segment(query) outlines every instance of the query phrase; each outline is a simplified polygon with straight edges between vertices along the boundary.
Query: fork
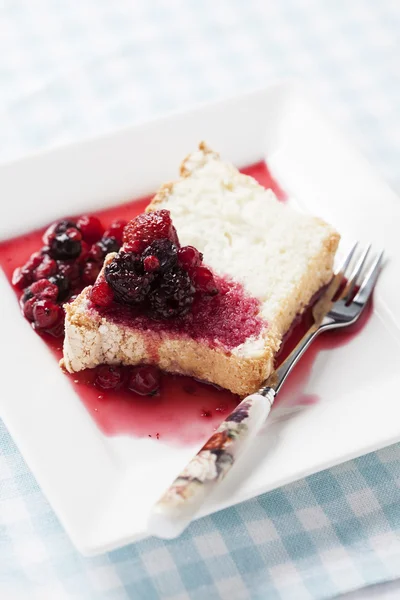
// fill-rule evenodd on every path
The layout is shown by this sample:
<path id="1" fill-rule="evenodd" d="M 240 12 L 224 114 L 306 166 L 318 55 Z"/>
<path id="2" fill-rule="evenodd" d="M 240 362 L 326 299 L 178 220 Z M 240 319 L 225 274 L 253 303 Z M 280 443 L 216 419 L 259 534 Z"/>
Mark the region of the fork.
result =
<path id="1" fill-rule="evenodd" d="M 354 268 L 350 270 L 350 265 L 356 257 L 357 241 L 350 250 L 322 296 L 315 304 L 312 310 L 314 322 L 294 349 L 268 379 L 259 391 L 246 397 L 233 411 L 191 460 L 153 507 L 148 523 L 148 532 L 158 537 L 169 539 L 179 536 L 195 516 L 203 503 L 216 489 L 223 478 L 227 475 L 263 425 L 270 411 L 276 396 L 290 372 L 312 342 L 321 333 L 331 329 L 350 326 L 357 321 L 364 309 L 372 293 L 382 265 L 383 251 L 375 255 L 366 274 L 362 277 L 371 248 L 369 244 L 358 256 Z"/>

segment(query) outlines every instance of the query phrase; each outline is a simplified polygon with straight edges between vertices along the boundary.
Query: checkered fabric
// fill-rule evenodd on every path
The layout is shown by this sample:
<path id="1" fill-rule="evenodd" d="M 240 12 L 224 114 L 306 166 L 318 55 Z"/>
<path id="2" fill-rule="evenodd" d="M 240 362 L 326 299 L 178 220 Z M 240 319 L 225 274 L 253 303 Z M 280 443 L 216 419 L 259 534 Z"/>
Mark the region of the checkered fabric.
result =
<path id="1" fill-rule="evenodd" d="M 400 188 L 400 121 L 398 113 L 400 102 L 400 5 L 398 0 L 325 0 L 195 0 L 84 0 L 75 3 L 58 0 L 0 0 L 0 160 L 8 160 L 32 151 L 92 135 L 207 100 L 213 100 L 262 85 L 280 76 L 296 76 L 307 82 L 329 116 L 344 129 L 394 187 Z M 72 546 L 5 428 L 0 428 L 0 598 L 6 600 L 159 600 L 226 600 L 320 600 L 400 577 L 400 445 L 395 445 L 302 480 L 192 524 L 181 538 L 166 543 L 152 538 L 96 558 L 82 558 Z"/>

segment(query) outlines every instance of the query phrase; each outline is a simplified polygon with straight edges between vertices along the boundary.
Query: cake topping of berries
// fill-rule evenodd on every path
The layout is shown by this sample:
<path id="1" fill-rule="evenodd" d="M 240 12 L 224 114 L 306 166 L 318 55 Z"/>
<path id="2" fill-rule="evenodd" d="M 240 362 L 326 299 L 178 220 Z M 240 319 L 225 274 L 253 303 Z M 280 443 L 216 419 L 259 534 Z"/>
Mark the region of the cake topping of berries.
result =
<path id="1" fill-rule="evenodd" d="M 179 247 L 178 237 L 170 215 L 169 211 L 165 210 L 159 210 L 148 213 L 140 214 L 129 222 L 125 228 L 124 233 L 123 240 L 127 250 L 138 252 L 142 251 L 155 240 L 165 239 L 169 240 Z"/>
<path id="2" fill-rule="evenodd" d="M 159 264 L 158 270 L 163 273 L 173 268 L 177 263 L 177 246 L 168 239 L 161 239 L 153 241 L 142 253 L 143 262 L 149 257 L 157 257 Z"/>
<path id="3" fill-rule="evenodd" d="M 130 221 L 116 220 L 106 230 L 96 216 L 85 215 L 75 220 L 65 219 L 52 223 L 43 236 L 44 246 L 30 257 L 26 264 L 16 269 L 13 275 L 13 284 L 23 292 L 20 301 L 23 313 L 36 329 L 58 335 L 62 335 L 63 315 L 61 304 L 75 297 L 86 285 L 92 285 L 89 295 L 91 302 L 99 308 L 109 308 L 115 303 L 125 304 L 155 320 L 180 319 L 190 312 L 195 299 L 203 295 L 213 296 L 218 290 L 212 272 L 202 264 L 203 256 L 194 246 L 181 247 L 169 211 L 160 210 L 139 215 Z M 111 253 L 117 253 L 106 265 L 101 276 L 104 259 Z"/>
<path id="4" fill-rule="evenodd" d="M 216 295 L 218 291 L 212 272 L 207 267 L 201 266 L 197 266 L 189 271 L 196 290 L 201 293 L 205 293 L 211 295 Z"/>
<path id="5" fill-rule="evenodd" d="M 160 319 L 167 319 L 185 316 L 190 310 L 194 299 L 195 289 L 187 272 L 177 266 L 165 273 L 159 281 L 157 286 L 152 290 L 149 296 L 150 309 L 149 313 L 153 318 Z"/>
<path id="6" fill-rule="evenodd" d="M 178 260 L 181 266 L 187 270 L 194 267 L 200 266 L 202 262 L 203 256 L 195 247 L 188 245 L 189 246 L 184 246 L 179 249 L 178 254 Z"/>
<path id="7" fill-rule="evenodd" d="M 111 287 L 103 280 L 99 280 L 101 281 L 96 282 L 90 292 L 90 298 L 93 303 L 97 306 L 104 307 L 110 307 L 114 299 L 114 293 Z"/>
<path id="8" fill-rule="evenodd" d="M 159 271 L 160 269 L 160 262 L 159 260 L 156 256 L 152 255 L 148 255 L 150 256 L 146 256 L 143 260 L 143 266 L 145 271 L 148 272 L 152 272 Z"/>
<path id="9" fill-rule="evenodd" d="M 124 229 L 124 245 L 120 252 L 106 265 L 104 272 L 105 282 L 111 288 L 115 302 L 134 306 L 152 318 L 158 320 L 185 317 L 190 311 L 196 295 L 215 295 L 218 291 L 212 272 L 202 265 L 203 255 L 193 246 L 181 247 L 168 210 L 161 210 L 146 214 L 140 215 L 131 221 Z M 91 292 L 91 299 L 96 305 L 96 293 Z M 98 306 L 103 306 L 101 294 Z"/>
<path id="10" fill-rule="evenodd" d="M 144 272 L 143 263 L 139 255 L 131 253 L 121 252 L 105 267 L 105 279 L 112 289 L 117 301 L 128 304 L 137 304 L 143 302 L 149 293 L 154 276 L 150 273 Z"/>

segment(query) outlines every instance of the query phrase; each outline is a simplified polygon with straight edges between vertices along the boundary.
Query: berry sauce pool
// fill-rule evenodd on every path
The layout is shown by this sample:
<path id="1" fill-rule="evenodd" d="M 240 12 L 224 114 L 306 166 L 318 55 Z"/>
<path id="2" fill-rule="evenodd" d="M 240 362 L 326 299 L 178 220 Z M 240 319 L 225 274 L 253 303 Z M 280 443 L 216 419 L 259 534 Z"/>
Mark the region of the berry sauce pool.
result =
<path id="1" fill-rule="evenodd" d="M 94 386 L 94 369 L 78 373 L 66 374 L 79 397 L 103 433 L 107 435 L 133 435 L 139 437 L 150 437 L 160 441 L 178 444 L 192 444 L 204 441 L 237 404 L 240 398 L 227 391 L 199 382 L 187 377 L 163 374 L 159 395 L 151 397 L 144 397 L 127 390 L 104 390 Z M 368 309 L 356 329 L 349 332 L 331 332 L 315 342 L 294 370 L 279 396 L 279 403 L 288 402 L 292 404 L 312 404 L 317 398 L 303 393 L 312 369 L 312 365 L 319 350 L 332 348 L 348 343 L 368 319 L 371 309 Z M 15 268 L 21 265 L 40 247 L 44 228 L 0 243 L 0 264 L 10 282 Z M 106 227 L 117 218 L 129 220 L 144 210 L 152 197 L 147 197 L 95 213 Z M 261 184 L 273 190 L 281 201 L 285 200 L 285 195 L 271 176 L 265 164 L 261 162 L 245 168 L 241 171 L 252 176 Z M 311 311 L 306 311 L 286 337 L 285 343 L 277 359 L 282 360 L 296 344 L 308 327 L 311 319 Z M 62 355 L 62 338 L 55 338 L 48 334 L 41 334 L 42 338 L 59 361 Z"/>

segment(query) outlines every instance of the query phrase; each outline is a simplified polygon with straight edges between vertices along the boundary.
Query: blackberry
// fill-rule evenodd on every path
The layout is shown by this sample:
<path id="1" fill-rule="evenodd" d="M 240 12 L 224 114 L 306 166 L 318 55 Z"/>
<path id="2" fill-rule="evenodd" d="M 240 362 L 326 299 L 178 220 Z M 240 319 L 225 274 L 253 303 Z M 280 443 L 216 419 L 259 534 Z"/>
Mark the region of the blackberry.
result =
<path id="1" fill-rule="evenodd" d="M 144 251 L 142 255 L 143 262 L 148 257 L 153 256 L 157 258 L 159 262 L 158 272 L 163 273 L 175 267 L 177 263 L 177 253 L 178 251 L 176 245 L 168 239 L 160 239 L 152 242 Z"/>
<path id="2" fill-rule="evenodd" d="M 122 252 L 115 257 L 105 268 L 105 279 L 114 292 L 115 300 L 120 303 L 135 304 L 143 302 L 149 293 L 151 285 L 155 276 L 151 273 L 145 273 L 143 269 L 142 262 L 139 256 L 135 254 Z"/>
<path id="3" fill-rule="evenodd" d="M 52 258 L 60 260 L 73 259 L 80 255 L 81 249 L 81 241 L 77 239 L 73 239 L 69 236 L 67 232 L 63 232 L 57 234 L 54 238 L 49 240 L 50 250 L 49 254 Z"/>
<path id="4" fill-rule="evenodd" d="M 178 266 L 176 266 L 159 278 L 157 282 L 157 287 L 154 288 L 149 295 L 149 315 L 155 319 L 167 319 L 186 315 L 190 310 L 194 299 L 195 289 L 187 272 Z"/>
<path id="5" fill-rule="evenodd" d="M 57 301 L 60 302 L 67 298 L 70 291 L 70 284 L 68 278 L 62 274 L 58 273 L 48 278 L 50 282 L 55 284 L 58 288 L 58 292 Z"/>

